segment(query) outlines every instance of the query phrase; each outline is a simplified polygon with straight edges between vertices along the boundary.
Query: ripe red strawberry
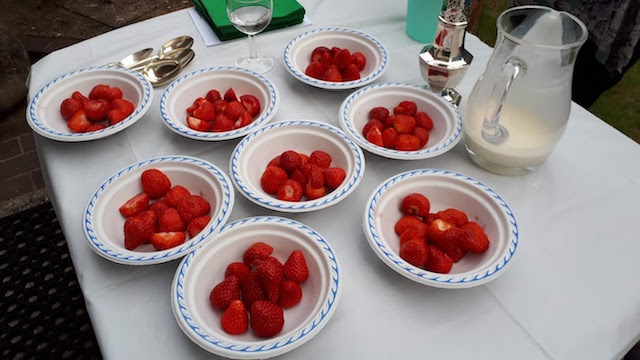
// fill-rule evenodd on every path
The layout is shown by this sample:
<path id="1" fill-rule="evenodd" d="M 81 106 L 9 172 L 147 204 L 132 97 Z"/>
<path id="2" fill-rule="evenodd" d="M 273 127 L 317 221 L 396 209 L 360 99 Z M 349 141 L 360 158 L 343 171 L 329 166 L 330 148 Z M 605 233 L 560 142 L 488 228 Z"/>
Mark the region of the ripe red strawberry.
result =
<path id="1" fill-rule="evenodd" d="M 191 106 L 186 110 L 188 115 L 191 116 L 193 116 L 193 112 L 199 108 L 201 106 L 202 102 L 207 101 L 206 99 L 202 98 L 197 98 Z"/>
<path id="2" fill-rule="evenodd" d="M 261 177 L 261 186 L 264 191 L 269 194 L 276 194 L 279 188 L 289 179 L 287 173 L 282 168 L 274 166 L 268 166 L 263 173 Z"/>
<path id="3" fill-rule="evenodd" d="M 311 61 L 314 62 L 321 62 L 324 54 L 329 54 L 330 57 L 331 55 L 331 51 L 329 48 L 322 46 L 318 47 L 316 47 L 312 52 L 311 57 Z"/>
<path id="4" fill-rule="evenodd" d="M 407 228 L 412 227 L 422 227 L 426 234 L 427 232 L 427 225 L 422 222 L 418 217 L 411 215 L 405 215 L 395 223 L 394 230 L 397 235 L 401 235 Z"/>
<path id="5" fill-rule="evenodd" d="M 304 176 L 308 179 L 306 184 L 313 188 L 319 188 L 324 187 L 325 181 L 324 174 L 324 169 L 319 166 L 309 162 L 308 170 Z"/>
<path id="6" fill-rule="evenodd" d="M 252 118 L 257 116 L 260 113 L 261 107 L 259 100 L 254 96 L 249 94 L 245 94 L 245 95 L 240 96 L 240 101 L 249 112 L 251 114 Z"/>
<path id="7" fill-rule="evenodd" d="M 281 283 L 280 289 L 280 295 L 278 301 L 278 305 L 285 309 L 290 308 L 296 305 L 301 301 L 302 297 L 302 290 L 297 282 L 286 280 Z"/>
<path id="8" fill-rule="evenodd" d="M 275 257 L 268 257 L 268 258 L 260 262 L 255 269 L 255 273 L 265 294 L 266 299 L 272 302 L 277 303 L 279 296 L 279 292 L 280 286 L 283 280 L 283 266 Z"/>
<path id="9" fill-rule="evenodd" d="M 230 88 L 225 92 L 223 100 L 227 102 L 228 103 L 233 102 L 231 101 L 236 101 L 238 100 L 234 90 L 232 89 L 234 88 Z"/>
<path id="10" fill-rule="evenodd" d="M 196 131 L 207 132 L 211 130 L 211 123 L 200 119 L 196 117 L 188 116 L 186 118 L 187 126 L 191 129 Z"/>
<path id="11" fill-rule="evenodd" d="M 154 211 L 150 210 L 145 210 L 134 217 L 139 217 L 144 219 L 149 222 L 148 223 L 150 229 L 152 229 L 152 233 L 151 235 L 156 232 L 157 229 L 156 224 L 157 217 Z M 149 244 L 151 236 L 145 238 L 143 244 Z"/>
<path id="12" fill-rule="evenodd" d="M 402 233 L 399 238 L 399 243 L 401 247 L 405 242 L 416 239 L 425 242 L 426 240 L 426 231 L 424 230 L 420 230 L 424 228 L 418 227 L 409 227 L 403 232 Z"/>
<path id="13" fill-rule="evenodd" d="M 304 191 L 301 184 L 296 181 L 289 179 L 284 182 L 278 189 L 276 196 L 278 199 L 284 201 L 297 202 L 301 201 L 302 196 Z"/>
<path id="14" fill-rule="evenodd" d="M 160 198 L 166 194 L 171 188 L 171 182 L 169 178 L 161 171 L 157 169 L 148 169 L 143 172 L 141 176 L 141 181 L 142 187 L 144 192 L 148 194 L 150 199 L 156 199 Z"/>
<path id="15" fill-rule="evenodd" d="M 344 48 L 343 48 L 333 56 L 333 63 L 338 69 L 338 70 L 342 71 L 348 68 L 353 62 L 350 51 L 348 49 Z M 357 71 L 357 66 L 356 69 Z"/>
<path id="16" fill-rule="evenodd" d="M 170 207 L 165 200 L 161 200 L 153 203 L 149 205 L 148 209 L 154 211 L 156 215 L 156 218 L 159 218 L 162 213 Z"/>
<path id="17" fill-rule="evenodd" d="M 147 217 L 141 216 L 134 216 L 126 219 L 124 226 L 124 245 L 126 249 L 133 250 L 142 244 L 148 242 L 152 236 L 154 231 L 153 223 Z"/>
<path id="18" fill-rule="evenodd" d="M 344 169 L 339 167 L 333 167 L 324 170 L 324 184 L 329 190 L 333 190 L 340 186 L 346 177 L 346 173 Z"/>
<path id="19" fill-rule="evenodd" d="M 294 170 L 289 178 L 290 179 L 299 183 L 304 186 L 308 183 L 307 182 L 308 177 L 304 175 L 300 168 L 295 170 Z"/>
<path id="20" fill-rule="evenodd" d="M 399 105 L 394 108 L 394 114 L 402 114 L 406 115 L 411 116 L 415 115 L 417 111 L 417 106 L 415 102 L 411 101 L 403 101 L 399 103 Z"/>
<path id="21" fill-rule="evenodd" d="M 71 118 L 77 111 L 83 109 L 83 104 L 79 101 L 75 99 L 71 98 L 67 98 L 62 102 L 60 110 L 61 114 L 65 120 L 67 120 Z"/>
<path id="22" fill-rule="evenodd" d="M 252 123 L 253 121 L 253 117 L 249 111 L 245 110 L 240 116 L 239 118 L 234 121 L 234 125 L 233 127 L 234 129 L 238 129 L 246 126 Z"/>
<path id="23" fill-rule="evenodd" d="M 331 165 L 332 159 L 331 155 L 330 155 L 326 152 L 322 150 L 316 150 L 311 153 L 311 154 L 309 158 L 309 163 L 312 164 L 316 165 L 322 168 L 327 168 Z"/>
<path id="24" fill-rule="evenodd" d="M 428 255 L 428 259 L 424 266 L 425 269 L 433 272 L 445 274 L 450 272 L 453 265 L 452 259 L 450 258 L 436 247 L 432 245 L 427 245 Z"/>
<path id="25" fill-rule="evenodd" d="M 392 128 L 393 126 L 393 124 L 396 118 L 396 115 L 391 115 L 387 117 L 386 117 L 383 122 L 385 128 Z"/>
<path id="26" fill-rule="evenodd" d="M 343 49 L 339 47 L 335 47 L 335 46 L 331 48 L 330 53 L 331 51 L 331 56 L 333 57 L 339 52 Z"/>
<path id="27" fill-rule="evenodd" d="M 238 280 L 240 285 L 244 284 L 248 279 L 251 275 L 251 270 L 242 262 L 234 262 L 229 264 L 225 270 L 224 277 L 235 276 Z"/>
<path id="28" fill-rule="evenodd" d="M 303 253 L 299 250 L 294 250 L 290 254 L 283 267 L 283 275 L 285 279 L 293 281 L 297 283 L 302 283 L 307 280 L 309 273 L 308 267 Z"/>
<path id="29" fill-rule="evenodd" d="M 427 245 L 425 241 L 420 239 L 413 239 L 403 243 L 400 247 L 399 255 L 403 259 L 414 266 L 422 268 L 427 261 L 428 255 Z"/>
<path id="30" fill-rule="evenodd" d="M 429 115 L 424 112 L 416 112 L 414 116 L 416 120 L 416 126 L 418 126 L 424 128 L 429 131 L 433 128 L 434 124 L 433 125 L 433 121 L 429 116 Z"/>
<path id="31" fill-rule="evenodd" d="M 416 124 L 416 120 L 412 116 L 400 114 L 395 114 L 393 122 L 393 126 L 399 134 L 410 134 L 414 129 Z"/>
<path id="32" fill-rule="evenodd" d="M 393 149 L 395 141 L 395 140 L 398 135 L 397 131 L 392 127 L 388 127 L 382 131 L 382 138 L 384 147 Z"/>
<path id="33" fill-rule="evenodd" d="M 430 134 L 428 130 L 424 128 L 416 126 L 411 134 L 415 136 L 419 139 L 420 148 L 424 147 L 428 142 L 430 137 Z"/>
<path id="34" fill-rule="evenodd" d="M 100 123 L 94 123 L 87 127 L 85 131 L 85 132 L 89 132 L 98 131 L 106 128 L 106 126 L 104 124 Z"/>
<path id="35" fill-rule="evenodd" d="M 90 92 L 89 95 L 89 99 L 94 100 L 101 99 L 110 100 L 110 86 L 108 85 L 103 84 L 99 84 L 95 86 L 94 86 Z"/>
<path id="36" fill-rule="evenodd" d="M 302 165 L 304 165 L 308 162 L 309 158 L 309 156 L 305 154 L 301 153 L 299 153 L 301 157 L 301 161 Z"/>
<path id="37" fill-rule="evenodd" d="M 186 223 L 180 216 L 177 210 L 173 208 L 168 208 L 157 218 L 158 230 L 160 232 L 180 232 L 185 231 L 187 227 Z"/>
<path id="38" fill-rule="evenodd" d="M 339 70 L 336 66 L 332 64 L 322 75 L 321 80 L 327 81 L 330 82 L 341 82 L 343 81 L 342 76 Z"/>
<path id="39" fill-rule="evenodd" d="M 226 310 L 229 305 L 235 300 L 239 300 L 241 296 L 240 289 L 239 279 L 232 275 L 233 276 L 226 277 L 211 290 L 209 297 L 210 303 L 214 309 L 222 310 Z"/>
<path id="40" fill-rule="evenodd" d="M 79 102 L 81 103 L 79 104 L 83 104 L 86 102 L 90 100 L 90 99 L 85 96 L 81 93 L 77 91 L 75 91 L 72 95 L 71 97 Z"/>
<path id="41" fill-rule="evenodd" d="M 457 227 L 461 227 L 469 222 L 467 215 L 463 212 L 457 209 L 453 208 L 449 208 L 444 210 L 443 210 L 436 213 L 436 216 Z"/>
<path id="42" fill-rule="evenodd" d="M 169 190 L 165 195 L 164 200 L 169 207 L 176 207 L 179 200 L 192 194 L 187 189 L 180 185 L 176 185 Z"/>
<path id="43" fill-rule="evenodd" d="M 265 300 L 265 296 L 264 292 L 256 275 L 254 272 L 250 272 L 246 279 L 241 284 L 241 288 L 242 300 L 246 308 L 250 308 L 255 301 Z"/>
<path id="44" fill-rule="evenodd" d="M 482 228 L 478 223 L 474 222 L 469 222 L 465 224 L 460 228 L 467 233 L 463 237 L 460 242 L 460 246 L 465 250 L 471 252 L 480 254 L 485 252 L 488 248 L 490 244 L 488 237 Z"/>
<path id="45" fill-rule="evenodd" d="M 85 132 L 87 128 L 92 124 L 87 118 L 85 114 L 84 110 L 79 110 L 67 121 L 67 126 L 72 132 L 76 133 L 80 133 Z"/>
<path id="46" fill-rule="evenodd" d="M 430 208 L 430 203 L 427 197 L 422 194 L 418 193 L 413 193 L 403 197 L 400 208 L 403 214 L 408 215 L 413 215 L 421 217 L 425 217 L 429 214 Z"/>
<path id="47" fill-rule="evenodd" d="M 366 57 L 360 52 L 354 52 L 352 55 L 352 61 L 357 67 L 359 71 L 362 71 L 363 69 L 366 65 Z"/>
<path id="48" fill-rule="evenodd" d="M 208 101 L 203 101 L 199 107 L 193 111 L 193 117 L 197 118 L 203 121 L 213 121 L 216 116 L 216 112 L 212 103 Z"/>
<path id="49" fill-rule="evenodd" d="M 243 302 L 240 300 L 234 300 L 227 308 L 224 312 L 221 317 L 221 326 L 223 330 L 227 333 L 231 335 L 237 335 L 244 334 L 248 329 L 249 324 L 248 313 Z"/>
<path id="50" fill-rule="evenodd" d="M 230 119 L 234 121 L 238 119 L 246 110 L 246 109 L 243 104 L 239 101 L 232 101 L 227 104 L 227 107 L 225 111 L 225 115 L 227 115 Z"/>
<path id="51" fill-rule="evenodd" d="M 369 111 L 369 119 L 377 119 L 383 122 L 389 115 L 389 110 L 383 107 L 375 107 Z"/>
<path id="52" fill-rule="evenodd" d="M 223 113 L 226 111 L 227 103 L 224 99 L 218 99 L 213 102 L 214 109 L 217 115 L 218 114 Z"/>
<path id="53" fill-rule="evenodd" d="M 274 166 L 279 167 L 279 161 L 280 155 L 278 155 L 272 159 L 267 165 L 267 167 Z"/>
<path id="54" fill-rule="evenodd" d="M 129 217 L 134 216 L 139 213 L 147 209 L 149 202 L 149 197 L 145 192 L 138 194 L 128 200 L 119 208 L 119 212 L 125 217 Z"/>
<path id="55" fill-rule="evenodd" d="M 311 62 L 306 68 L 304 73 L 308 76 L 319 80 L 323 78 L 324 74 L 328 67 L 323 66 L 323 64 L 319 62 Z"/>
<path id="56" fill-rule="evenodd" d="M 280 156 L 279 161 L 279 167 L 286 171 L 289 174 L 293 172 L 294 170 L 299 168 L 302 164 L 302 160 L 300 156 L 296 151 L 288 150 L 283 152 Z"/>
<path id="57" fill-rule="evenodd" d="M 104 100 L 111 101 L 117 99 L 122 99 L 123 95 L 123 94 L 120 88 L 114 86 L 109 89 L 108 94 L 107 93 L 108 98 Z"/>
<path id="58" fill-rule="evenodd" d="M 375 119 L 370 119 L 365 125 L 363 128 L 362 133 L 365 136 L 373 126 L 377 128 L 381 131 L 384 131 L 384 125 L 381 120 Z"/>
<path id="59" fill-rule="evenodd" d="M 255 268 L 261 261 L 267 259 L 271 255 L 273 251 L 273 247 L 265 243 L 261 242 L 256 242 L 246 249 L 243 255 L 243 263 L 251 269 Z"/>
<path id="60" fill-rule="evenodd" d="M 180 245 L 184 243 L 186 239 L 186 232 L 159 232 L 153 234 L 150 240 L 155 249 L 160 250 L 164 250 L 172 248 Z"/>
<path id="61" fill-rule="evenodd" d="M 207 215 L 211 209 L 210 204 L 207 200 L 202 197 L 198 195 L 191 195 L 183 198 L 178 201 L 176 208 L 180 215 L 183 221 L 188 224 L 191 220 L 195 218 L 200 216 Z"/>
<path id="62" fill-rule="evenodd" d="M 342 70 L 341 74 L 343 79 L 343 81 L 353 81 L 358 80 L 361 78 L 360 73 L 356 65 L 354 64 L 350 64 L 346 69 Z"/>
<path id="63" fill-rule="evenodd" d="M 427 227 L 428 241 L 439 248 L 443 252 L 449 256 L 454 262 L 458 262 L 465 255 L 466 251 L 460 247 L 460 242 L 465 235 L 464 231 L 441 219 L 436 219 Z"/>
<path id="64" fill-rule="evenodd" d="M 280 332 L 284 325 L 284 314 L 283 309 L 273 302 L 265 301 L 255 301 L 250 308 L 250 326 L 256 336 L 263 338 L 269 338 L 274 336 Z"/>
<path id="65" fill-rule="evenodd" d="M 212 131 L 215 132 L 224 132 L 228 131 L 233 130 L 234 126 L 234 121 L 227 116 L 223 114 L 217 114 L 215 119 L 212 123 Z"/>
<path id="66" fill-rule="evenodd" d="M 222 98 L 220 92 L 214 89 L 210 89 L 206 95 L 206 100 L 213 104 L 215 101 Z"/>
<path id="67" fill-rule="evenodd" d="M 135 107 L 131 102 L 125 99 L 114 99 L 110 101 L 111 107 L 112 109 L 116 109 L 120 110 L 124 113 L 125 117 L 128 117 L 134 111 Z"/>
<path id="68" fill-rule="evenodd" d="M 326 195 L 327 192 L 325 187 L 323 186 L 316 188 L 312 187 L 309 183 L 304 186 L 304 196 L 305 196 L 307 200 L 314 200 L 322 197 Z"/>
<path id="69" fill-rule="evenodd" d="M 125 111 L 118 109 L 113 109 L 108 112 L 107 117 L 110 126 L 116 125 L 124 120 L 129 116 Z"/>
<path id="70" fill-rule="evenodd" d="M 394 141 L 394 146 L 396 150 L 403 151 L 416 151 L 420 149 L 420 141 L 418 137 L 414 135 L 408 134 L 399 134 Z"/>
<path id="71" fill-rule="evenodd" d="M 366 140 L 370 142 L 375 145 L 377 145 L 383 147 L 384 145 L 382 137 L 382 132 L 377 128 L 371 128 L 365 136 Z"/>
<path id="72" fill-rule="evenodd" d="M 205 216 L 200 216 L 193 219 L 188 223 L 187 230 L 188 235 L 192 238 L 199 234 L 203 229 L 207 226 L 211 219 L 211 217 L 207 215 L 203 215 Z"/>

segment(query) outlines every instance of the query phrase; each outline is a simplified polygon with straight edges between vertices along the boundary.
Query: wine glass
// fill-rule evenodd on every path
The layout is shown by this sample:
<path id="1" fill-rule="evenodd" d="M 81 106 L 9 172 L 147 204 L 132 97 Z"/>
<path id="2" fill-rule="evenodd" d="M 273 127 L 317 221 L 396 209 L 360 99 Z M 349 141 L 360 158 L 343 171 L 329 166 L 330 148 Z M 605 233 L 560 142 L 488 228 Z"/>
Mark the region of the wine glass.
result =
<path id="1" fill-rule="evenodd" d="M 236 59 L 234 65 L 238 67 L 246 68 L 254 71 L 258 73 L 264 73 L 268 71 L 273 67 L 274 61 L 271 57 L 257 52 L 254 37 L 268 26 L 272 18 L 273 0 L 226 0 L 226 8 L 230 21 L 237 30 L 247 35 L 249 39 L 249 47 L 250 51 L 248 56 L 241 56 Z"/>

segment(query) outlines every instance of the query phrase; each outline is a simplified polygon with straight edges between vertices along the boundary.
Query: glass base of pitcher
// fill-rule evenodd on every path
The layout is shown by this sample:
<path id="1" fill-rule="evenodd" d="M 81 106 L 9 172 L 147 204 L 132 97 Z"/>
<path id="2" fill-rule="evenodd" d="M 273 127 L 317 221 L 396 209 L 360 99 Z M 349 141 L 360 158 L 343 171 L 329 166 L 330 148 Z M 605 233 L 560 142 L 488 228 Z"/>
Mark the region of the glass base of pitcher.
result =
<path id="1" fill-rule="evenodd" d="M 500 175 L 513 176 L 520 176 L 528 174 L 536 170 L 538 166 L 532 167 L 512 167 L 500 165 L 484 159 L 475 154 L 465 143 L 466 150 L 470 157 L 477 165 L 486 170 Z"/>

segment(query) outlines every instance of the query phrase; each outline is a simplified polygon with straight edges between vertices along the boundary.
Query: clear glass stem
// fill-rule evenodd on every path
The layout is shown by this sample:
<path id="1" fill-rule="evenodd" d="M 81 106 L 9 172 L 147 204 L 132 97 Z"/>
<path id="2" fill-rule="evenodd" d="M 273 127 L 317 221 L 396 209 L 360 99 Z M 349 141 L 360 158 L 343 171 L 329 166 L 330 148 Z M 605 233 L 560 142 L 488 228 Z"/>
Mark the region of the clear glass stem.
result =
<path id="1" fill-rule="evenodd" d="M 258 56 L 255 41 L 255 35 L 248 35 L 249 43 L 249 59 L 250 61 L 257 60 L 258 58 Z"/>

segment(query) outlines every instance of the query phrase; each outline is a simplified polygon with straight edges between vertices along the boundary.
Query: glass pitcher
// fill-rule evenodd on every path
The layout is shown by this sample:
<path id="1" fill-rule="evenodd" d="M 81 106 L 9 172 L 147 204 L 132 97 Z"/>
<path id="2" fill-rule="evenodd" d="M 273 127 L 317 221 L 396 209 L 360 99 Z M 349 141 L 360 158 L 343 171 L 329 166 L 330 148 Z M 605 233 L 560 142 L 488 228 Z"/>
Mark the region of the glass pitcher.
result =
<path id="1" fill-rule="evenodd" d="M 574 64 L 579 50 L 589 35 L 585 25 L 573 15 L 542 6 L 521 6 L 506 10 L 497 19 L 498 36 L 494 50 L 486 67 L 473 88 L 468 98 L 464 128 L 466 149 L 475 163 L 490 171 L 506 175 L 522 175 L 535 169 L 547 159 L 564 133 L 571 107 L 571 88 Z"/>

